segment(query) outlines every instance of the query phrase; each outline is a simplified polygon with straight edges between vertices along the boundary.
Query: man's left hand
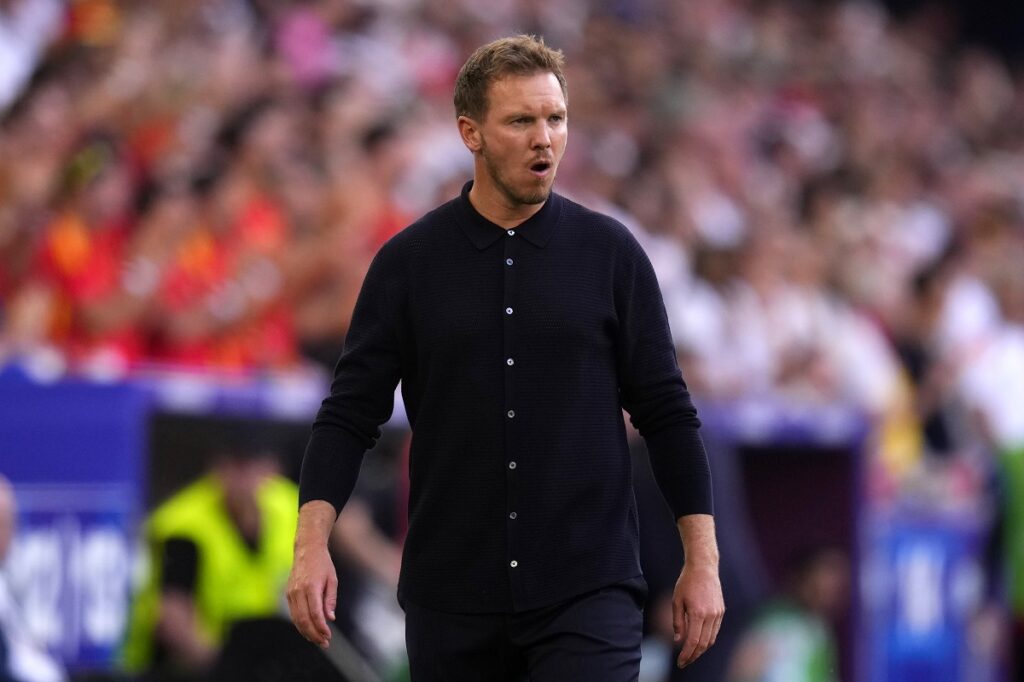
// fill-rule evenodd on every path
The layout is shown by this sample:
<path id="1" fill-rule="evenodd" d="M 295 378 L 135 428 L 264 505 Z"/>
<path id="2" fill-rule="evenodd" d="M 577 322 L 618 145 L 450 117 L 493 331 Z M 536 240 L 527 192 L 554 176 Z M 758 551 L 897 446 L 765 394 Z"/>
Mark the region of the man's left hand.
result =
<path id="1" fill-rule="evenodd" d="M 673 593 L 673 622 L 674 636 L 676 644 L 682 643 L 682 649 L 677 660 L 678 667 L 682 668 L 693 662 L 715 643 L 725 611 L 724 601 L 717 566 L 691 565 L 687 563 L 683 567 Z"/>

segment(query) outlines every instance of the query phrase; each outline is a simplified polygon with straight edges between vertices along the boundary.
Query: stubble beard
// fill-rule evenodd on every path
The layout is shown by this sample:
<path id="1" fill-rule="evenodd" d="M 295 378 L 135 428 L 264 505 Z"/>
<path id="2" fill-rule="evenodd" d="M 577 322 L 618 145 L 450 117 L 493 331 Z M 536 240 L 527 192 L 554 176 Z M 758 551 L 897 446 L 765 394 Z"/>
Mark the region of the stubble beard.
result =
<path id="1" fill-rule="evenodd" d="M 551 189 L 550 185 L 543 185 L 537 190 L 530 192 L 519 192 L 505 179 L 501 170 L 488 153 L 485 141 L 481 148 L 481 152 L 489 174 L 498 190 L 514 205 L 535 205 L 543 203 L 548 199 Z"/>

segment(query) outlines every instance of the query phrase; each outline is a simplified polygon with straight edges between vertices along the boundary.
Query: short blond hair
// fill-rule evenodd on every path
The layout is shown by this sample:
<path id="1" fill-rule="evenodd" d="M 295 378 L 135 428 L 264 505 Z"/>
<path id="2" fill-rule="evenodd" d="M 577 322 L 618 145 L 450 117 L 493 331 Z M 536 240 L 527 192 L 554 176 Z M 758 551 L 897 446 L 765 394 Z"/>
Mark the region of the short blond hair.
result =
<path id="1" fill-rule="evenodd" d="M 507 75 L 526 76 L 541 72 L 551 72 L 557 79 L 567 103 L 568 97 L 566 80 L 563 73 L 564 57 L 563 52 L 547 47 L 542 38 L 525 34 L 521 34 L 496 40 L 480 47 L 473 53 L 461 68 L 456 81 L 454 92 L 454 101 L 456 116 L 465 116 L 479 120 L 486 115 L 488 107 L 487 95 L 490 84 Z"/>

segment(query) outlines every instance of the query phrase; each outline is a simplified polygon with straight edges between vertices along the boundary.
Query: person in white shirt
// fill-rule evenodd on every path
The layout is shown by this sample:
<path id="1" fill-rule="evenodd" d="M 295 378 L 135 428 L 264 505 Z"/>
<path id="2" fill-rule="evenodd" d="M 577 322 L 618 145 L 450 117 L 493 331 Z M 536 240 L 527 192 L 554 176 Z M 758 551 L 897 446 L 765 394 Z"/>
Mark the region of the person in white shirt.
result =
<path id="1" fill-rule="evenodd" d="M 15 530 L 16 511 L 13 487 L 7 479 L 0 474 L 0 682 L 65 682 L 67 677 L 60 664 L 49 655 L 32 637 L 25 625 L 20 608 L 11 590 L 2 566 L 11 545 Z"/>

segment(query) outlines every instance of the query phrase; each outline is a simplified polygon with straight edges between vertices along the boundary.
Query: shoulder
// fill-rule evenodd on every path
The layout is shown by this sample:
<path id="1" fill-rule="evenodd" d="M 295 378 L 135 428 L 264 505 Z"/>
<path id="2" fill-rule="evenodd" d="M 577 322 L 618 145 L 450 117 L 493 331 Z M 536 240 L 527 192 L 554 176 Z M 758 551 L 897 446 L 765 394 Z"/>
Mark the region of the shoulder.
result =
<path id="1" fill-rule="evenodd" d="M 159 505 L 154 513 L 155 516 L 162 515 L 184 508 L 193 507 L 201 504 L 205 505 L 211 502 L 217 497 L 219 489 L 212 475 L 206 474 L 186 485 Z"/>
<path id="2" fill-rule="evenodd" d="M 575 237 L 598 243 L 605 247 L 611 247 L 628 255 L 643 255 L 642 248 L 630 229 L 619 219 L 611 215 L 595 210 L 566 197 L 558 195 L 562 204 L 561 221 Z"/>
<path id="3" fill-rule="evenodd" d="M 201 524 L 216 507 L 219 496 L 218 488 L 211 476 L 204 476 L 176 493 L 160 505 L 152 514 L 149 521 L 152 532 L 158 536 L 193 528 Z"/>
<path id="4" fill-rule="evenodd" d="M 406 227 L 401 230 L 384 243 L 378 252 L 378 257 L 388 262 L 401 261 L 423 249 L 427 248 L 441 240 L 455 227 L 454 206 L 456 198 L 440 205 L 428 212 Z"/>
<path id="5" fill-rule="evenodd" d="M 294 482 L 278 474 L 269 478 L 261 488 L 260 494 L 265 503 L 277 509 L 285 510 L 290 514 L 295 512 L 298 508 L 298 488 Z"/>

